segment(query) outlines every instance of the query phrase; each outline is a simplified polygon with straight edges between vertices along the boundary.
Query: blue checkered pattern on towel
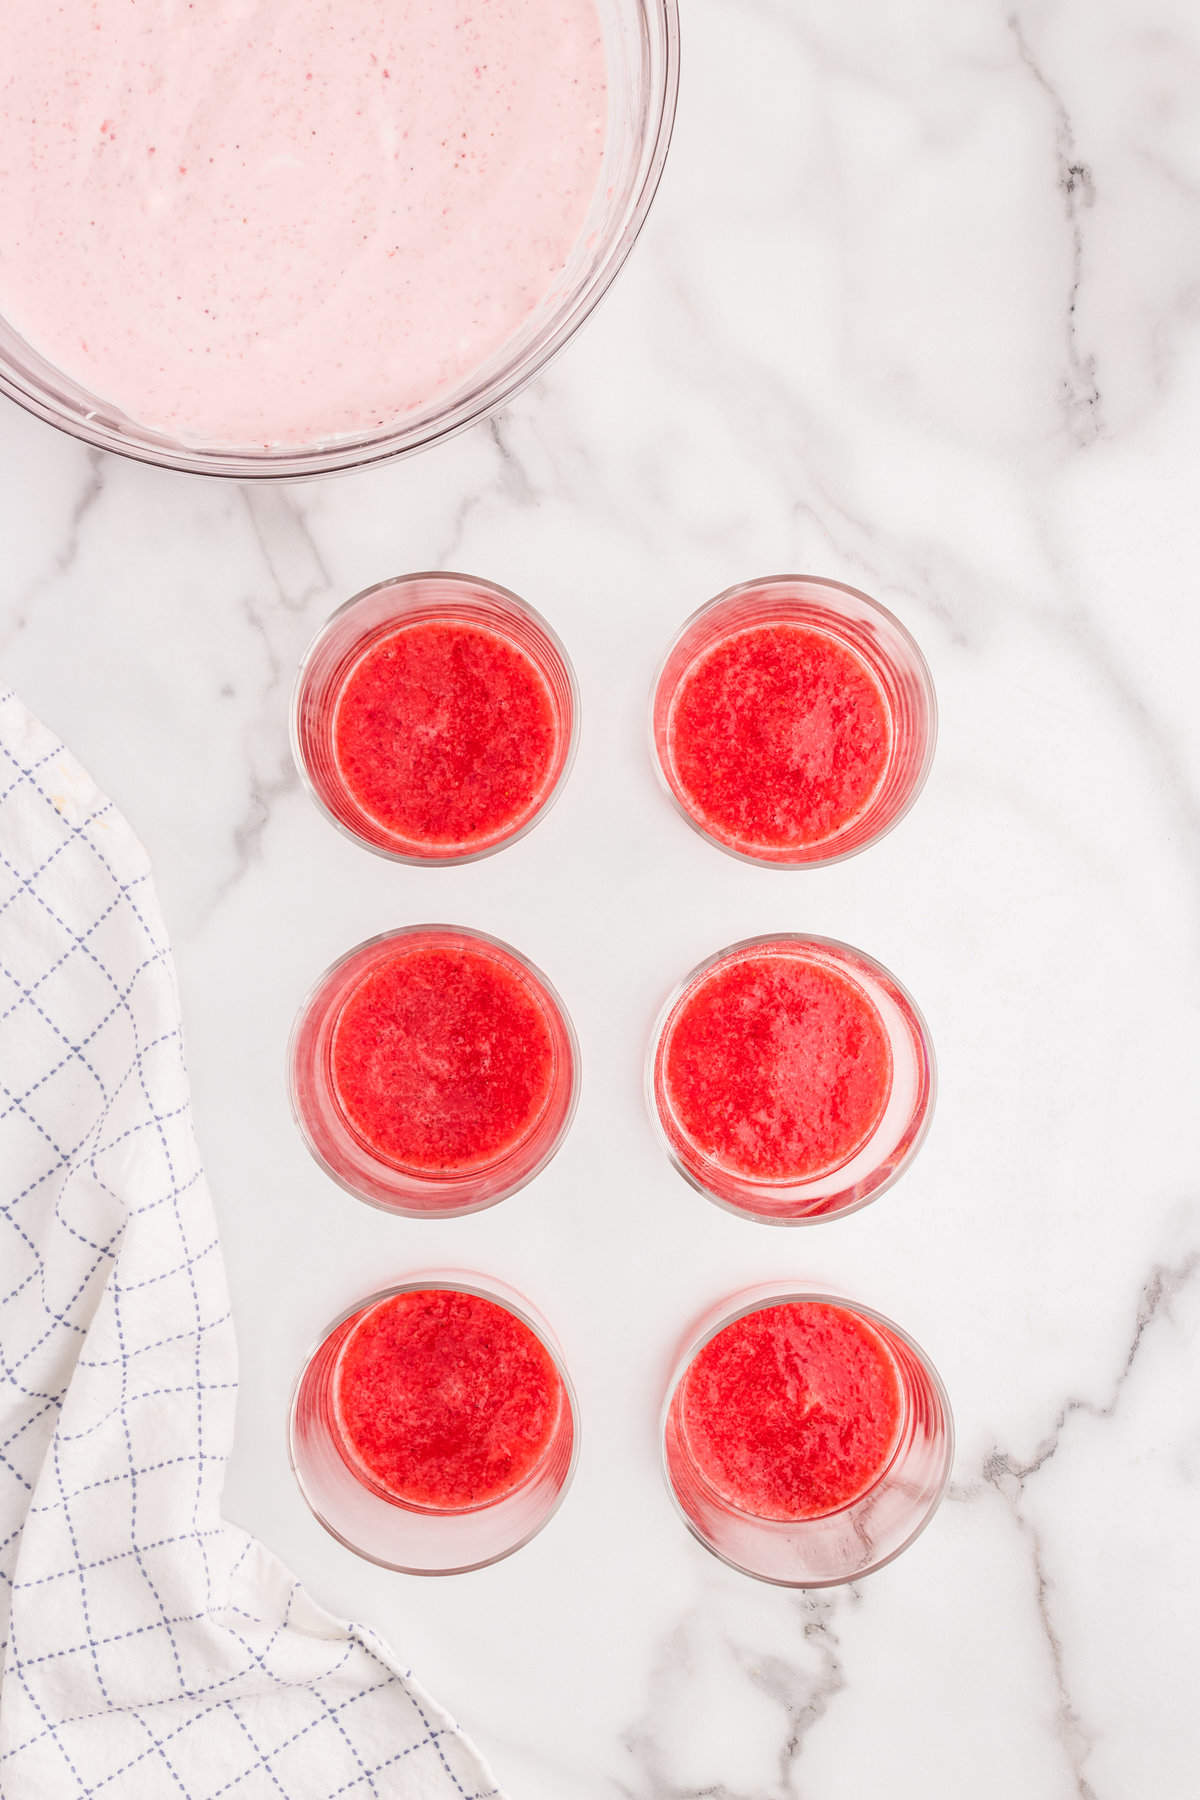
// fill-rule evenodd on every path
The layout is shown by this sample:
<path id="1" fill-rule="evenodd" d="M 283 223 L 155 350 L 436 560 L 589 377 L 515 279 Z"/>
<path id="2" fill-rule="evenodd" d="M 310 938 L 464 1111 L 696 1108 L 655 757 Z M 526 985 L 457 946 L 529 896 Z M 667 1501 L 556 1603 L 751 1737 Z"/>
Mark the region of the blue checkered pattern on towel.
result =
<path id="1" fill-rule="evenodd" d="M 7 1800 L 281 1800 L 478 1800 L 497 1791 L 473 1750 L 370 1630 L 340 1622 L 319 1609 L 263 1547 L 219 1516 L 236 1387 L 235 1350 L 220 1252 L 191 1123 L 172 961 L 140 844 L 84 772 L 11 695 L 0 696 L 0 1719 L 0 1790 Z"/>

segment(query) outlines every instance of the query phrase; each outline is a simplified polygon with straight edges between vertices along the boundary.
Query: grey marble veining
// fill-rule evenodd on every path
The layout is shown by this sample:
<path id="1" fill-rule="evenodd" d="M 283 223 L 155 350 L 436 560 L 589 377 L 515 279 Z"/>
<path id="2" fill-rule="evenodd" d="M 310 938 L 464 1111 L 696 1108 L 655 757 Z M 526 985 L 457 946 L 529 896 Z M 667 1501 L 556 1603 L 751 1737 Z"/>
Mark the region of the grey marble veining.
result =
<path id="1" fill-rule="evenodd" d="M 239 1314 L 243 1388 L 229 1510 L 284 1554 L 322 1599 L 381 1628 L 479 1739 L 516 1800 L 1009 1800 L 1193 1800 L 1200 1741 L 1193 1691 L 1200 1660 L 1200 1144 L 1195 1098 L 1200 1031 L 1197 435 L 1200 431 L 1200 23 L 1182 1 L 978 5 L 692 0 L 678 135 L 658 205 L 628 269 L 575 343 L 494 421 L 402 466 L 271 492 L 191 481 L 95 456 L 5 408 L 0 650 L 7 675 L 111 791 L 150 847 L 179 955 L 196 1103 Z M 803 1596 L 758 1586 L 713 1562 L 682 1532 L 659 1487 L 654 1434 L 662 1383 L 683 1328 L 722 1291 L 785 1275 L 838 1284 L 901 1319 L 942 1368 L 957 1407 L 960 1454 L 938 1521 L 900 1561 L 850 1591 Z M 582 1398 L 585 1440 L 577 1487 L 551 1528 L 515 1559 L 468 1579 L 421 1584 L 358 1565 L 308 1518 L 287 1472 L 282 1422 L 294 1368 L 324 1321 L 385 1276 L 446 1263 L 489 1269 L 533 1294 L 563 1335 Z M 358 1208 L 307 1161 L 288 1118 L 281 1059 L 295 1005 L 324 965 L 369 932 L 432 917 L 479 925 L 527 949 L 563 991 L 584 1044 L 585 1095 L 567 1146 L 539 1182 L 492 1213 L 424 1229 Z M 565 797 L 542 827 L 502 857 L 450 872 L 398 869 L 358 853 L 319 818 L 290 767 L 285 713 L 297 659 L 328 610 L 386 574 L 439 565 L 481 572 L 527 595 L 567 640 L 583 686 L 584 741 Z M 665 1166 L 643 1116 L 639 1070 L 650 1020 L 676 978 L 720 943 L 772 928 L 809 928 L 852 940 L 894 967 L 929 1015 L 942 1085 L 930 1140 L 897 1189 L 855 1218 L 806 1232 L 770 1232 L 706 1206 Z M 794 877 L 736 866 L 690 835 L 657 793 L 645 755 L 646 691 L 664 645 L 682 617 L 730 582 L 790 567 L 850 580 L 895 608 L 930 655 L 943 714 L 938 760 L 921 804 L 890 839 L 851 863 Z"/>

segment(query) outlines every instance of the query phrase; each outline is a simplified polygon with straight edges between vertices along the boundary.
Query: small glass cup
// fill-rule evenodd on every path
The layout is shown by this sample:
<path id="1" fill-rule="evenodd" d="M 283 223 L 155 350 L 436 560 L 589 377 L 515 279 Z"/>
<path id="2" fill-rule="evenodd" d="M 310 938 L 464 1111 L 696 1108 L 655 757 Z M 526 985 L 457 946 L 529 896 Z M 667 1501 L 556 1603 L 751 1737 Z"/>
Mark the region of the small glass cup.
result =
<path id="1" fill-rule="evenodd" d="M 519 840 L 540 821 L 559 796 L 573 762 L 578 738 L 579 700 L 577 681 L 565 649 L 544 618 L 516 595 L 490 581 L 446 571 L 415 573 L 383 581 L 352 597 L 328 618 L 304 656 L 294 690 L 291 717 L 291 744 L 296 765 L 310 793 L 326 816 L 357 843 L 398 862 L 451 867 L 483 858 Z M 546 683 L 556 724 L 556 747 L 552 765 L 533 808 L 518 822 L 468 848 L 437 848 L 402 839 L 369 813 L 348 788 L 339 770 L 334 743 L 335 710 L 351 671 L 369 648 L 399 627 L 437 622 L 483 627 L 528 656 Z"/>
<path id="2" fill-rule="evenodd" d="M 463 1573 L 500 1560 L 523 1546 L 544 1527 L 561 1503 L 575 1470 L 579 1445 L 578 1404 L 557 1340 L 539 1311 L 506 1284 L 485 1276 L 438 1271 L 383 1289 L 354 1304 L 331 1323 L 307 1359 L 294 1387 L 289 1426 L 290 1462 L 306 1503 L 323 1527 L 357 1555 L 385 1567 L 413 1574 L 433 1575 Z M 553 1434 L 538 1462 L 516 1489 L 485 1505 L 443 1510 L 402 1502 L 368 1486 L 341 1450 L 332 1386 L 339 1357 L 353 1328 L 366 1311 L 397 1294 L 441 1289 L 476 1296 L 502 1307 L 535 1336 L 549 1354 L 561 1381 L 564 1403 Z"/>
<path id="3" fill-rule="evenodd" d="M 894 615 L 870 597 L 842 583 L 817 577 L 784 575 L 758 579 L 729 589 L 691 615 L 672 644 L 655 680 L 651 705 L 651 741 L 656 770 L 672 802 L 690 826 L 711 843 L 738 859 L 785 869 L 831 863 L 857 853 L 889 831 L 911 808 L 927 777 L 935 748 L 937 713 L 932 677 L 925 659 L 914 639 Z M 672 744 L 672 717 L 679 684 L 698 659 L 727 637 L 754 627 L 797 624 L 832 639 L 866 665 L 885 701 L 891 740 L 881 777 L 862 809 L 822 840 L 778 848 L 767 846 L 744 847 L 721 837 L 698 817 L 675 766 Z"/>
<path id="4" fill-rule="evenodd" d="M 953 1461 L 954 1431 L 950 1401 L 940 1377 L 922 1349 L 892 1320 L 868 1307 L 835 1294 L 794 1289 L 785 1284 L 766 1284 L 748 1289 L 718 1305 L 705 1316 L 671 1374 L 662 1420 L 663 1469 L 671 1499 L 691 1532 L 713 1554 L 741 1572 L 780 1586 L 818 1588 L 849 1583 L 886 1565 L 911 1544 L 929 1522 L 944 1493 Z M 901 1395 L 901 1417 L 889 1459 L 868 1489 L 839 1510 L 801 1521 L 765 1519 L 741 1510 L 716 1490 L 690 1451 L 680 1418 L 680 1386 L 696 1355 L 723 1330 L 749 1314 L 782 1303 L 818 1303 L 849 1312 L 873 1331 L 893 1363 Z"/>
<path id="5" fill-rule="evenodd" d="M 825 937 L 796 934 L 770 934 L 737 942 L 702 961 L 671 994 L 655 1024 L 645 1070 L 649 1110 L 674 1166 L 692 1186 L 719 1205 L 770 1224 L 808 1224 L 853 1212 L 876 1198 L 897 1179 L 922 1143 L 930 1122 L 936 1087 L 934 1055 L 927 1027 L 912 997 L 886 968 L 853 946 Z M 887 1035 L 891 1060 L 889 1095 L 874 1128 L 845 1161 L 803 1180 L 758 1178 L 727 1167 L 697 1146 L 685 1132 L 673 1108 L 664 1069 L 671 1028 L 691 996 L 713 969 L 763 954 L 799 952 L 806 961 L 825 966 L 854 984 L 872 1005 Z"/>
<path id="6" fill-rule="evenodd" d="M 510 946 L 484 933 L 446 925 L 418 925 L 375 936 L 344 955 L 325 972 L 300 1008 L 289 1046 L 290 1094 L 294 1118 L 315 1161 L 347 1191 L 381 1209 L 414 1217 L 454 1217 L 481 1210 L 513 1194 L 533 1179 L 555 1155 L 573 1119 L 578 1097 L 579 1051 L 574 1029 L 562 1001 L 544 975 Z M 520 981 L 540 1009 L 552 1043 L 552 1065 L 549 1086 L 539 1115 L 520 1139 L 495 1160 L 466 1170 L 443 1173 L 414 1172 L 387 1162 L 365 1142 L 347 1118 L 337 1099 L 331 1064 L 332 1039 L 342 1007 L 375 964 L 408 939 L 452 947 L 461 944 L 489 956 Z"/>

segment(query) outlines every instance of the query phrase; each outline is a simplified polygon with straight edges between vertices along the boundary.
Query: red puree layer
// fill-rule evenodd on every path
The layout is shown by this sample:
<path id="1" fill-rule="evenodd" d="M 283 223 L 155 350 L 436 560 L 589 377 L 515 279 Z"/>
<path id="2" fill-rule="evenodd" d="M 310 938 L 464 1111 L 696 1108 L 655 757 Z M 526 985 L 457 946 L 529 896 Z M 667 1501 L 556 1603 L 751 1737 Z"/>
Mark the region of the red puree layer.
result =
<path id="1" fill-rule="evenodd" d="M 800 953 L 771 949 L 735 956 L 714 966 L 682 1000 L 670 1026 L 660 1069 L 666 1097 L 676 1123 L 692 1146 L 730 1170 L 763 1181 L 803 1180 L 840 1166 L 867 1140 L 886 1108 L 891 1085 L 891 1052 L 883 1022 L 867 994 L 847 976 Z"/>
<path id="2" fill-rule="evenodd" d="M 524 650 L 490 630 L 464 620 L 443 620 L 403 626 L 372 644 L 354 665 L 341 691 L 333 719 L 334 754 L 346 789 L 363 810 L 397 840 L 417 848 L 444 853 L 483 847 L 520 828 L 543 802 L 558 770 L 560 733 L 552 692 L 535 662 Z"/>
<path id="3" fill-rule="evenodd" d="M 445 938 L 386 949 L 344 1001 L 331 1036 L 331 1068 L 334 1092 L 346 1120 L 375 1155 L 402 1168 L 425 1174 L 460 1172 L 486 1166 L 517 1145 L 532 1130 L 547 1103 L 555 1074 L 555 1052 L 548 1021 L 529 983 L 513 964 L 464 940 Z"/>
<path id="4" fill-rule="evenodd" d="M 879 1335 L 857 1315 L 830 1304 L 790 1302 L 759 1310 L 726 1327 L 698 1353 L 681 1383 L 678 1417 L 682 1436 L 696 1465 L 722 1497 L 739 1509 L 760 1518 L 792 1521 L 816 1518 L 845 1507 L 871 1486 L 892 1453 L 902 1413 L 901 1389 L 895 1365 Z"/>
<path id="5" fill-rule="evenodd" d="M 684 672 L 673 700 L 668 727 L 670 755 L 683 800 L 699 824 L 727 844 L 746 850 L 781 851 L 820 843 L 841 831 L 866 807 L 884 775 L 891 743 L 890 711 L 882 690 L 858 654 L 824 632 L 796 624 L 769 624 L 734 631 L 701 656 Z"/>
<path id="6" fill-rule="evenodd" d="M 440 1510 L 494 1503 L 519 1485 L 536 1467 L 554 1436 L 564 1401 L 563 1384 L 551 1356 L 532 1331 L 506 1309 L 480 1296 L 438 1288 L 392 1296 L 366 1311 L 352 1329 L 337 1361 L 332 1399 L 346 1459 L 356 1474 L 365 1474 L 395 1499 Z"/>

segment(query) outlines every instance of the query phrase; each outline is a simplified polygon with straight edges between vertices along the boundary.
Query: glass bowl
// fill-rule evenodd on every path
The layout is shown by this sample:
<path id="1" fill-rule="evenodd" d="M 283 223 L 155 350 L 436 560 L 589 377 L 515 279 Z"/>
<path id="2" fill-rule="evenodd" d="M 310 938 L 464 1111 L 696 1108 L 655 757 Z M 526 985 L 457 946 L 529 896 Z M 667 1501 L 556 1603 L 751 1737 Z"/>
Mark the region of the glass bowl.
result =
<path id="1" fill-rule="evenodd" d="M 679 66 L 678 0 L 596 0 L 605 36 L 609 81 L 608 139 L 596 195 L 562 281 L 513 338 L 457 388 L 384 427 L 297 447 L 261 448 L 188 441 L 145 427 L 56 368 L 0 317 L 0 391 L 36 416 L 88 444 L 163 467 L 246 480 L 295 479 L 357 468 L 412 453 L 467 427 L 506 402 L 558 352 L 594 308 L 624 262 L 643 225 L 662 174 L 674 122 Z"/>

